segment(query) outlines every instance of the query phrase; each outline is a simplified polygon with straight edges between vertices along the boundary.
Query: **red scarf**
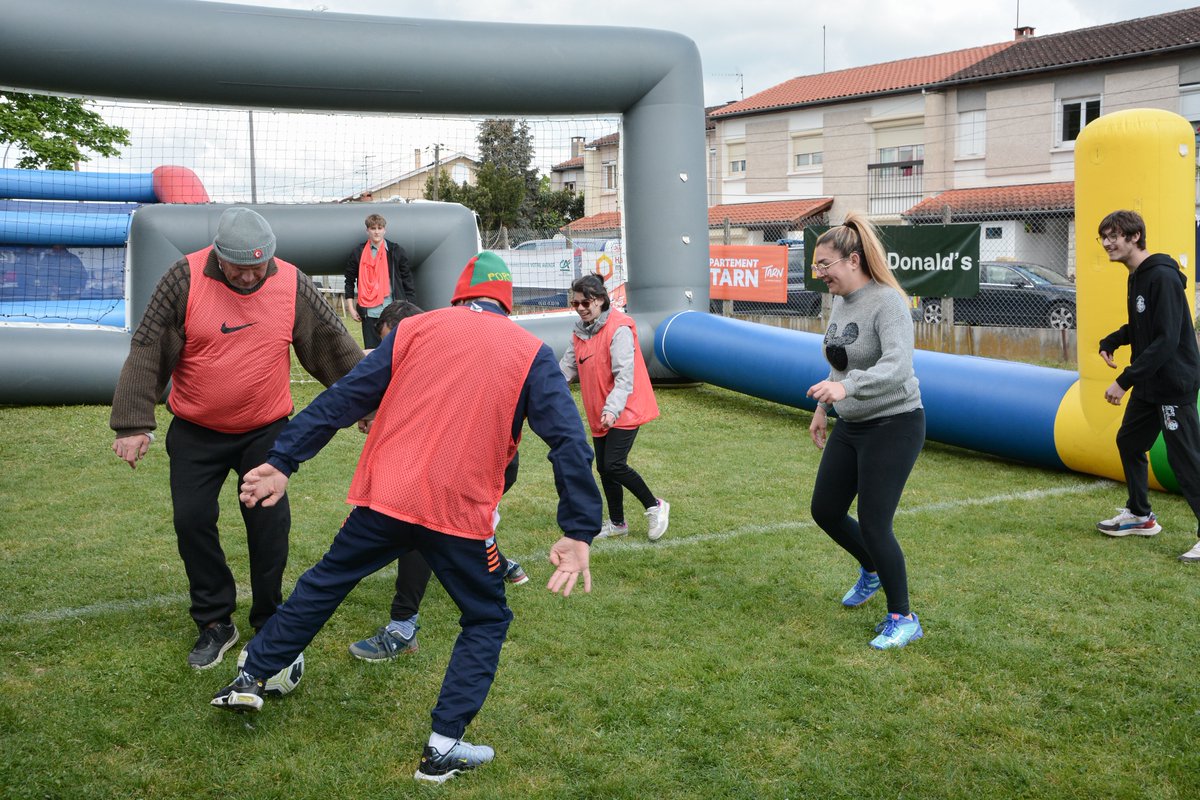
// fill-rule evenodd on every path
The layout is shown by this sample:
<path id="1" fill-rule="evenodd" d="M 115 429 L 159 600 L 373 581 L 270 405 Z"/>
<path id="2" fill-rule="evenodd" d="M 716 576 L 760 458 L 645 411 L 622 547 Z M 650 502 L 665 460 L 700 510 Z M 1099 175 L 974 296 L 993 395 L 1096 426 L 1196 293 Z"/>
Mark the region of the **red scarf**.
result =
<path id="1" fill-rule="evenodd" d="M 357 304 L 364 308 L 373 308 L 381 305 L 390 294 L 390 280 L 388 264 L 386 241 L 380 242 L 373 257 L 369 239 L 365 245 L 360 257 L 357 292 Z"/>

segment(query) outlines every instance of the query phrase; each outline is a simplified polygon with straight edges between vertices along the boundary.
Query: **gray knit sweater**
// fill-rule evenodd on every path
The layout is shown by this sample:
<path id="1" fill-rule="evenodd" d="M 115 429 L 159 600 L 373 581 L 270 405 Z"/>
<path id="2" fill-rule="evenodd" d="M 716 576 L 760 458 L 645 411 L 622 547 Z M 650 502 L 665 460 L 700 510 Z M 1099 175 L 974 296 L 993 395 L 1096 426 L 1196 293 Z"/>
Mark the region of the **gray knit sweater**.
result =
<path id="1" fill-rule="evenodd" d="M 922 407 L 918 383 L 913 368 L 914 328 L 910 310 L 903 296 L 892 288 L 873 281 L 847 296 L 833 298 L 829 324 L 824 340 L 825 357 L 831 364 L 829 379 L 843 384 L 847 397 L 833 405 L 841 419 L 858 421 L 904 413 Z"/>

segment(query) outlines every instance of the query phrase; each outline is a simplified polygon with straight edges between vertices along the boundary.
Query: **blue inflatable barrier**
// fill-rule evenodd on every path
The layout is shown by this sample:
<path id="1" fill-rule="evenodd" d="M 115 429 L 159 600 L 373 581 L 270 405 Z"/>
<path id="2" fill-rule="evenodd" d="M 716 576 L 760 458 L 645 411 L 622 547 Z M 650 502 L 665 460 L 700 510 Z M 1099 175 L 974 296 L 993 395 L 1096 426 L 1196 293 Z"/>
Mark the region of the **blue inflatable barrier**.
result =
<path id="1" fill-rule="evenodd" d="M 13 169 L 0 169 L 0 197 L 19 198 L 34 200 L 120 201 L 144 203 L 160 202 L 153 188 L 153 177 L 151 173 L 136 174 Z"/>
<path id="2" fill-rule="evenodd" d="M 127 237 L 131 217 L 128 211 L 107 214 L 90 212 L 54 213 L 39 213 L 19 211 L 0 211 L 0 242 L 13 245 L 33 245 L 48 246 L 58 244 L 66 244 L 72 246 L 124 246 Z"/>
<path id="3" fill-rule="evenodd" d="M 69 324 L 123 328 L 127 325 L 125 299 L 89 299 L 85 300 L 73 300 L 68 303 L 25 301 L 0 301 L 0 321 L 8 323 Z"/>
<path id="4" fill-rule="evenodd" d="M 1026 364 L 918 350 L 914 355 L 914 366 L 926 411 L 928 439 L 1057 469 L 1066 468 L 1055 447 L 1055 419 L 1065 394 L 1078 380 L 1078 373 Z M 829 376 L 829 365 L 822 355 L 822 336 L 690 311 L 669 316 L 656 328 L 655 353 L 662 363 L 678 374 L 754 396 L 812 411 L 816 403 L 805 395 L 807 388 Z"/>

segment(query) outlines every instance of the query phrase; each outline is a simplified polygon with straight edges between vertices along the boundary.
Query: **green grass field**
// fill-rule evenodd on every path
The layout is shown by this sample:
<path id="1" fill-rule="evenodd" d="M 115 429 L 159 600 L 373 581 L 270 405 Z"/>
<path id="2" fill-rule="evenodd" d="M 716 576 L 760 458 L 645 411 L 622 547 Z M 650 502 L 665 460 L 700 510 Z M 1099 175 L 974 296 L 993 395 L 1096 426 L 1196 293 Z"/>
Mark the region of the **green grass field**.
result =
<path id="1" fill-rule="evenodd" d="M 1123 485 L 1086 476 L 1039 470 L 929 442 L 909 482 L 896 526 L 907 555 L 913 607 L 922 617 L 927 637 L 900 651 L 877 653 L 866 646 L 885 607 L 881 595 L 857 611 L 842 609 L 839 598 L 856 577 L 856 565 L 811 523 L 807 505 L 818 456 L 807 437 L 808 414 L 706 386 L 658 393 L 664 416 L 641 432 L 631 460 L 656 492 L 673 502 L 670 531 L 653 546 L 635 519 L 628 540 L 598 543 L 592 554 L 594 592 L 563 599 L 545 591 L 547 548 L 557 536 L 552 478 L 541 441 L 526 435 L 519 483 L 502 503 L 501 542 L 534 579 L 508 593 L 515 617 L 493 692 L 467 737 L 496 747 L 496 762 L 437 789 L 411 780 L 457 625 L 455 608 L 435 583 L 425 600 L 419 654 L 380 666 L 352 660 L 345 647 L 386 621 L 394 576 L 386 570 L 360 584 L 306 652 L 307 673 L 299 690 L 249 718 L 212 710 L 207 701 L 233 674 L 232 658 L 210 672 L 192 672 L 184 661 L 195 637 L 172 527 L 162 438 L 135 473 L 111 454 L 107 407 L 0 408 L 0 767 L 3 798 L 341 798 L 441 796 L 459 798 L 1194 798 L 1200 795 L 1200 758 L 1193 746 L 1200 720 L 1195 668 L 1200 639 L 1196 618 L 1200 570 L 1174 558 L 1193 543 L 1194 517 L 1180 497 L 1153 497 L 1165 531 L 1153 539 L 1113 540 L 1094 532 L 1094 523 L 1124 501 Z M 293 549 L 285 586 L 319 558 L 346 512 L 344 496 L 363 437 L 348 429 L 292 480 Z M 223 505 L 228 556 L 243 587 L 248 581 L 244 541 L 231 481 Z M 297 385 L 298 406 L 319 387 Z M 234 620 L 247 632 L 245 601 Z"/>

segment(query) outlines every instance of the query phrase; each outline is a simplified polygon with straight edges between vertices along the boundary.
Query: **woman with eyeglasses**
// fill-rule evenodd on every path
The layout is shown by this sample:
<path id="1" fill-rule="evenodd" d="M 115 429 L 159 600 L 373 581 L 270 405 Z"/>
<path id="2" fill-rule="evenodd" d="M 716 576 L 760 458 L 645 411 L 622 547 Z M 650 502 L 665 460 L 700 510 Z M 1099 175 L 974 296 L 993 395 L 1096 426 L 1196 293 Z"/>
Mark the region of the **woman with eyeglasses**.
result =
<path id="1" fill-rule="evenodd" d="M 852 212 L 841 226 L 832 227 L 818 238 L 813 253 L 813 270 L 834 297 L 824 343 L 825 355 L 831 366 L 829 377 L 807 389 L 807 395 L 819 401 L 808 432 L 817 448 L 823 451 L 812 494 L 811 511 L 815 523 L 860 563 L 859 578 L 841 601 L 845 607 L 862 606 L 882 587 L 889 610 L 869 646 L 880 650 L 901 647 L 923 636 L 923 629 L 909 605 L 905 558 L 893 530 L 893 519 L 905 484 L 925 440 L 925 417 L 913 365 L 914 329 L 908 300 L 887 265 L 886 253 L 872 224 L 864 217 Z M 828 413 L 836 410 L 838 421 L 829 434 Z M 858 498 L 857 520 L 848 513 L 856 494 Z"/>
<path id="2" fill-rule="evenodd" d="M 631 317 L 612 307 L 602 277 L 596 273 L 576 278 L 570 288 L 570 305 L 580 317 L 574 327 L 571 346 L 566 349 L 559 366 L 568 383 L 578 379 L 596 456 L 595 461 L 609 513 L 596 539 L 623 536 L 628 533 L 623 504 L 623 492 L 627 488 L 645 509 L 648 525 L 648 538 L 654 542 L 664 535 L 668 527 L 670 504 L 653 494 L 639 474 L 626 461 L 640 427 L 658 417 L 659 412 L 638 341 L 636 325 Z"/>

